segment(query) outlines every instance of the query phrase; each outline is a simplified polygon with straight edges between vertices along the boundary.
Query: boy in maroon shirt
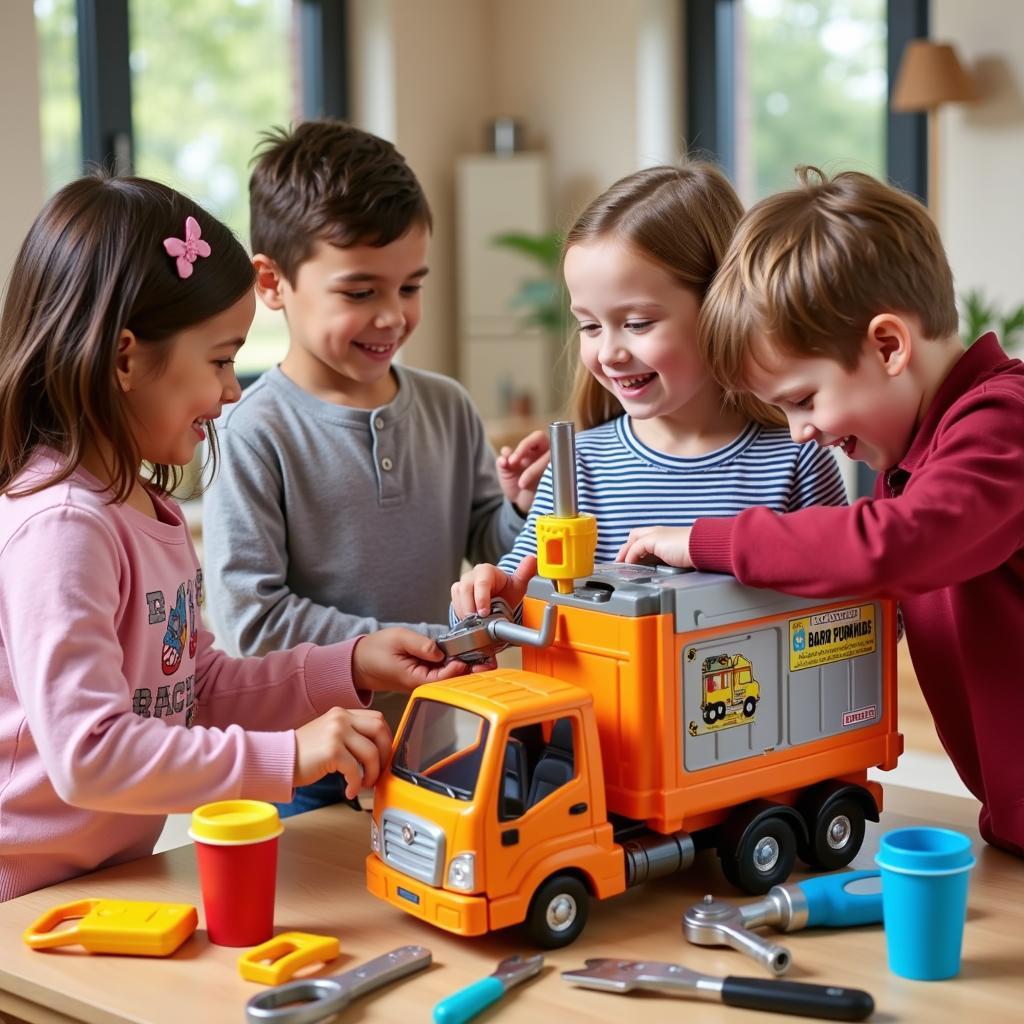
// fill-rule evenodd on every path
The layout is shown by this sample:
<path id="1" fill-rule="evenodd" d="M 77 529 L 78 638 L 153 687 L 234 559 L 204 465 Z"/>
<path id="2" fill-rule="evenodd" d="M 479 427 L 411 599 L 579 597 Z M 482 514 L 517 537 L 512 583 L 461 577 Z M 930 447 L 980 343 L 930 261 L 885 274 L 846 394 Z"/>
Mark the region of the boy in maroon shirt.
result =
<path id="1" fill-rule="evenodd" d="M 989 333 L 965 351 L 958 337 L 952 277 L 935 224 L 916 200 L 861 173 L 843 173 L 830 180 L 814 168 L 801 168 L 799 187 L 759 202 L 744 218 L 702 308 L 700 330 L 704 354 L 725 390 L 750 392 L 785 411 L 795 441 L 835 445 L 880 472 L 874 495 L 846 507 L 817 507 L 786 514 L 754 507 L 731 519 L 701 519 L 688 529 L 635 529 L 618 555 L 627 562 L 653 556 L 671 564 L 732 574 L 745 584 L 813 597 L 884 593 L 900 600 L 910 654 L 940 738 L 965 784 L 982 803 L 979 828 L 987 842 L 1024 856 L 1024 364 L 1007 356 Z"/>

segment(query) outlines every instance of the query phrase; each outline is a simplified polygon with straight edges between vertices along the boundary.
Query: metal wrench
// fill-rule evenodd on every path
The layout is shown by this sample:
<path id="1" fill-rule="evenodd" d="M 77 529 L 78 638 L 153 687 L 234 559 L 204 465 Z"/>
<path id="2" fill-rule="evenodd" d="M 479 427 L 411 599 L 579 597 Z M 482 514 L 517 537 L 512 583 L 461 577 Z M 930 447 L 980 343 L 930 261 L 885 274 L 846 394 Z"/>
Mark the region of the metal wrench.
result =
<path id="1" fill-rule="evenodd" d="M 429 966 L 432 959 L 430 951 L 420 946 L 410 945 L 395 949 L 356 968 L 331 977 L 301 979 L 271 988 L 251 998 L 246 1005 L 246 1021 L 251 1022 L 274 1022 L 278 1024 L 316 1024 L 338 1013 L 352 1000 L 377 988 Z"/>
<path id="2" fill-rule="evenodd" d="M 611 959 L 589 959 L 581 969 L 561 972 L 563 980 L 582 987 L 622 994 L 635 990 L 645 990 L 674 995 L 692 995 L 738 1007 L 836 1020 L 857 1021 L 865 1019 L 873 1012 L 874 1002 L 870 994 L 861 990 L 771 979 L 729 976 L 723 978 L 698 973 L 676 964 L 647 961 L 630 961 Z"/>
<path id="3" fill-rule="evenodd" d="M 738 905 L 705 896 L 703 902 L 688 909 L 683 916 L 683 933 L 694 944 L 710 946 L 726 945 L 746 954 L 780 977 L 791 964 L 791 955 L 788 949 L 761 936 L 751 929 L 766 925 L 788 932 L 808 927 L 839 927 L 882 922 L 880 875 L 879 871 L 858 871 L 810 878 L 798 883 L 774 886 L 762 899 Z M 855 887 L 862 880 L 871 880 Z"/>

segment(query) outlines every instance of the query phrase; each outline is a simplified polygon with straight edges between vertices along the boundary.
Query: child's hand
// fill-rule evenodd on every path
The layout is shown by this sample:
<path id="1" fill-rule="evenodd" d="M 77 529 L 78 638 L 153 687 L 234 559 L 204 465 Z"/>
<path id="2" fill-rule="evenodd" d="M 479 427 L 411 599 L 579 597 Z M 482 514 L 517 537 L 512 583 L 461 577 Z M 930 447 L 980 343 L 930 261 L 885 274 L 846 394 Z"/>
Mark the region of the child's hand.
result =
<path id="1" fill-rule="evenodd" d="M 499 480 L 503 494 L 525 515 L 529 512 L 540 479 L 550 459 L 548 434 L 542 430 L 535 430 L 520 441 L 514 450 L 506 446 L 502 448 L 496 462 Z"/>
<path id="2" fill-rule="evenodd" d="M 536 573 L 537 563 L 536 555 L 529 555 L 524 558 L 511 576 L 495 566 L 487 563 L 480 564 L 465 573 L 459 582 L 453 584 L 451 591 L 453 610 L 459 620 L 475 613 L 485 616 L 490 614 L 492 598 L 501 597 L 514 610 L 522 601 L 529 582 Z"/>
<path id="3" fill-rule="evenodd" d="M 358 687 L 373 690 L 409 692 L 423 683 L 450 678 L 468 672 L 468 667 L 457 659 L 445 664 L 445 655 L 431 638 L 401 627 L 390 627 L 362 637 L 356 645 L 352 660 L 353 680 Z"/>
<path id="4" fill-rule="evenodd" d="M 346 780 L 346 797 L 351 799 L 358 795 L 361 788 L 373 786 L 390 757 L 391 735 L 380 711 L 333 708 L 324 714 L 296 730 L 296 754 L 293 785 L 299 786 L 311 783 L 334 771 L 340 772 Z"/>
<path id="5" fill-rule="evenodd" d="M 689 550 L 690 527 L 673 528 L 665 527 L 645 527 L 633 529 L 617 554 L 616 561 L 627 562 L 636 562 L 658 560 L 668 565 L 684 568 L 692 567 Z"/>

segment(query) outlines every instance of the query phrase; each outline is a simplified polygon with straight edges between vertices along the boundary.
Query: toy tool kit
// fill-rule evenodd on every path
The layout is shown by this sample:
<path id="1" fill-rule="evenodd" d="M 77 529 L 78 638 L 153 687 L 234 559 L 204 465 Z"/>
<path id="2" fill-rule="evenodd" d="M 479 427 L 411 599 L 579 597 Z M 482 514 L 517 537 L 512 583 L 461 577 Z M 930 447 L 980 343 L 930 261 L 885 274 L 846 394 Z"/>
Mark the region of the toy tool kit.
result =
<path id="1" fill-rule="evenodd" d="M 409 913 L 455 933 L 474 935 L 525 922 L 534 942 L 551 949 L 572 942 L 585 925 L 590 900 L 611 897 L 642 881 L 688 868 L 700 848 L 715 848 L 729 881 L 756 896 L 787 880 L 797 857 L 815 869 L 847 866 L 861 847 L 866 819 L 878 820 L 883 792 L 866 770 L 894 768 L 903 747 L 896 720 L 896 609 L 888 599 L 810 600 L 743 586 L 729 576 L 642 565 L 592 565 L 597 523 L 576 511 L 572 425 L 556 423 L 551 430 L 557 514 L 538 520 L 539 575 L 529 585 L 520 627 L 499 630 L 484 620 L 452 630 L 462 657 L 471 633 L 489 653 L 508 640 L 522 646 L 522 670 L 501 668 L 422 686 L 414 692 L 396 736 L 392 763 L 376 787 L 367 870 L 369 891 Z"/>

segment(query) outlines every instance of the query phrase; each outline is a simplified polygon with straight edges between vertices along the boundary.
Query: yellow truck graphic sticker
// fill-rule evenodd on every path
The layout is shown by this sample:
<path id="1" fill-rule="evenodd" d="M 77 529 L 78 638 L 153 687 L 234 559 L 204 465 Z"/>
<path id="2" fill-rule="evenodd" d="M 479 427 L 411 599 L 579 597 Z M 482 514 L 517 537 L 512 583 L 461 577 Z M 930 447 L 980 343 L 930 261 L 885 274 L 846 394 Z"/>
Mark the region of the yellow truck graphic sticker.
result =
<path id="1" fill-rule="evenodd" d="M 709 732 L 752 722 L 760 696 L 760 685 L 754 677 L 752 663 L 744 655 L 722 653 L 705 658 L 702 663 L 702 696 L 701 711 L 705 728 L 701 730 L 694 721 L 689 724 L 690 735 L 696 735 L 700 732 Z"/>
<path id="2" fill-rule="evenodd" d="M 801 618 L 789 620 L 789 669 L 794 671 L 811 668 L 871 653 L 876 650 L 877 638 L 874 604 L 837 609 Z"/>

